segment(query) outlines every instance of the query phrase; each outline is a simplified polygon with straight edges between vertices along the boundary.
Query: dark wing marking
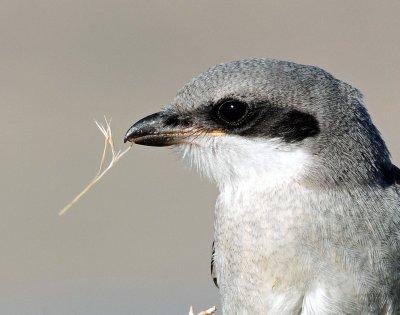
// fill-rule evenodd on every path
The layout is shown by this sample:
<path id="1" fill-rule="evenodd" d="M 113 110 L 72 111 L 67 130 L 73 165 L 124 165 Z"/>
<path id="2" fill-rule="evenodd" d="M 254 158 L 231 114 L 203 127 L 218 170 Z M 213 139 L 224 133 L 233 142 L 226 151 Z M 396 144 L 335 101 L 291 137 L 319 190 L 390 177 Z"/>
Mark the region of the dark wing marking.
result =
<path id="1" fill-rule="evenodd" d="M 211 264 L 211 275 L 214 283 L 217 288 L 219 288 L 218 285 L 217 277 L 215 271 L 214 260 L 215 250 L 214 246 L 214 242 L 213 240 L 212 247 Z"/>
<path id="2" fill-rule="evenodd" d="M 383 184 L 390 185 L 396 184 L 400 184 L 400 169 L 396 166 L 392 164 L 391 165 L 383 167 L 381 169 L 383 177 Z"/>
<path id="3" fill-rule="evenodd" d="M 397 166 L 393 165 L 393 175 L 394 181 L 396 184 L 400 184 L 400 170 Z"/>

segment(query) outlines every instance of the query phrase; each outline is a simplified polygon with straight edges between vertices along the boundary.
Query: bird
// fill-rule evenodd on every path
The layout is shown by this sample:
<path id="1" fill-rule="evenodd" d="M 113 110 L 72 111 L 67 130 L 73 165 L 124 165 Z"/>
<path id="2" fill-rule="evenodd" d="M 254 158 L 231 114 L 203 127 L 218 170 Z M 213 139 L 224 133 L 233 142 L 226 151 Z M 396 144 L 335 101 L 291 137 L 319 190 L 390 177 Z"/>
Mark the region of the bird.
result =
<path id="1" fill-rule="evenodd" d="M 319 67 L 266 58 L 258 58 L 226 62 L 210 68 L 184 85 L 169 104 L 161 110 L 138 121 L 128 129 L 124 141 L 150 146 L 171 146 L 182 159 L 217 185 L 219 192 L 215 208 L 211 268 L 214 282 L 218 285 L 222 314 L 400 314 L 400 170 L 392 163 L 390 154 L 380 133 L 372 121 L 359 90 L 332 75 Z"/>

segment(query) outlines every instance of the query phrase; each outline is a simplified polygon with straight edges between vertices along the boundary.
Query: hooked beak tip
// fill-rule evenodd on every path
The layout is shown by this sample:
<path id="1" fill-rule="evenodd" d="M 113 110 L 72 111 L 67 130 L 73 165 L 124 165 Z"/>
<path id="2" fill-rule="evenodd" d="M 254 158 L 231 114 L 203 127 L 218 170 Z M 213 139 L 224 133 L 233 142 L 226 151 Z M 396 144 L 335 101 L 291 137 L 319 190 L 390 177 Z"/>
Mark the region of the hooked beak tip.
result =
<path id="1" fill-rule="evenodd" d="M 148 116 L 140 120 L 131 126 L 126 133 L 124 139 L 124 143 L 129 142 L 135 143 L 135 140 L 151 134 L 156 133 L 157 130 L 161 128 L 162 117 L 162 113 L 160 112 Z"/>
<path id="2" fill-rule="evenodd" d="M 123 138 L 124 143 L 129 142 L 134 142 L 134 137 L 133 133 L 134 133 L 132 129 L 133 129 L 133 125 L 131 128 L 129 128 L 124 137 L 124 140 Z"/>
<path id="3" fill-rule="evenodd" d="M 129 141 L 129 134 L 127 133 L 124 138 L 123 141 L 125 143 Z"/>

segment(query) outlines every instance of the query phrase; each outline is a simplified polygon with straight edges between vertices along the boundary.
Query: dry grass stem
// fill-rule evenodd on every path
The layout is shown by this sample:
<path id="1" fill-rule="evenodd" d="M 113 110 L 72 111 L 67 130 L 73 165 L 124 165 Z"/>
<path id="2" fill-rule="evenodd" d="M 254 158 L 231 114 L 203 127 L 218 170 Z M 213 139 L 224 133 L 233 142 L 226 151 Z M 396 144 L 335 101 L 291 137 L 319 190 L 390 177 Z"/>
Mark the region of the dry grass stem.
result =
<path id="1" fill-rule="evenodd" d="M 105 139 L 104 140 L 104 147 L 103 152 L 101 158 L 99 169 L 96 175 L 78 195 L 58 213 L 60 216 L 64 214 L 103 177 L 120 159 L 124 155 L 132 148 L 132 144 L 124 150 L 120 150 L 116 151 L 114 144 L 113 137 L 110 125 L 111 121 L 104 117 L 105 121 L 105 127 L 100 123 L 96 121 L 95 122 L 97 126 L 103 135 Z M 107 150 L 110 150 L 110 161 L 108 166 L 104 167 L 106 160 Z"/>
<path id="2" fill-rule="evenodd" d="M 215 313 L 216 311 L 216 307 L 214 306 L 210 308 L 197 314 L 198 315 L 210 315 Z M 189 311 L 189 315 L 194 315 L 193 307 L 191 306 Z"/>

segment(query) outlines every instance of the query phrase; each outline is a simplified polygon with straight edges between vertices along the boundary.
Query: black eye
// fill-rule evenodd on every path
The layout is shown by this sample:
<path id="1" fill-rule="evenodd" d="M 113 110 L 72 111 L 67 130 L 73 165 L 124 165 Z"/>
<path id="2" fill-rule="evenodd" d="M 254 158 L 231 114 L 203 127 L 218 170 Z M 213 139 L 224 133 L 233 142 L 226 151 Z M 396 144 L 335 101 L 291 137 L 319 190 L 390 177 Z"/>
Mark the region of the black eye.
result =
<path id="1" fill-rule="evenodd" d="M 239 124 L 247 114 L 248 112 L 248 105 L 245 103 L 240 101 L 234 100 L 228 100 L 219 105 L 217 110 L 217 114 L 220 119 L 226 123 L 230 124 L 235 125 Z"/>

